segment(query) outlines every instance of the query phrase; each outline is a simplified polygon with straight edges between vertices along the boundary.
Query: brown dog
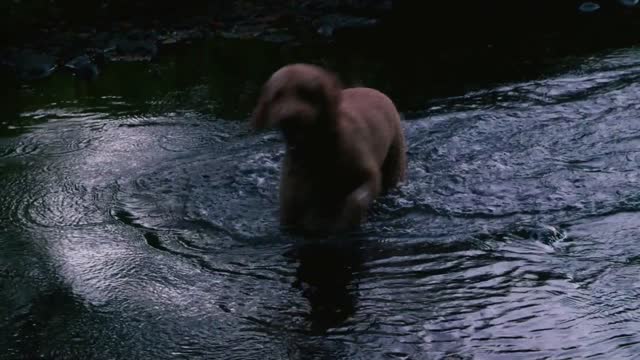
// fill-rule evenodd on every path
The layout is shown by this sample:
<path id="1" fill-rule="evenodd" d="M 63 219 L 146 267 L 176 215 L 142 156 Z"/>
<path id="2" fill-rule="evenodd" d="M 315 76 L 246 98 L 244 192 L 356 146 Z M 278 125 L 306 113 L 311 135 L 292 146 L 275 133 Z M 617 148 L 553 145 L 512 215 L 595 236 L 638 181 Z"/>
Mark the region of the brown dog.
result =
<path id="1" fill-rule="evenodd" d="M 376 198 L 405 179 L 406 159 L 404 136 L 399 114 L 391 100 L 381 92 L 368 88 L 354 88 L 344 89 L 335 75 L 317 66 L 306 64 L 295 64 L 285 66 L 273 74 L 264 86 L 252 118 L 252 125 L 256 129 L 275 127 L 281 130 L 288 145 L 283 164 L 280 187 L 280 221 L 282 226 L 305 231 L 342 231 L 355 228 L 365 221 L 368 209 Z"/>

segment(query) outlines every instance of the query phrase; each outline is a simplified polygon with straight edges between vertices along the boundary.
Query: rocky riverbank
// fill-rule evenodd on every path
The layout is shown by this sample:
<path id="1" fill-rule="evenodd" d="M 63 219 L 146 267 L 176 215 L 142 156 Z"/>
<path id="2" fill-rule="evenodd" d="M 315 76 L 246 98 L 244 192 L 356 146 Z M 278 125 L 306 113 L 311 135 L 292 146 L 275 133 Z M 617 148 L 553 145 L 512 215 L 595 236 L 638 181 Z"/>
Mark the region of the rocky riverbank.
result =
<path id="1" fill-rule="evenodd" d="M 553 52 L 632 44 L 640 39 L 636 34 L 640 28 L 638 0 L 609 0 L 597 2 L 567 1 L 560 4 L 556 1 L 506 1 L 455 3 L 448 1 L 433 2 L 400 0 L 391 1 L 345 0 L 306 1 L 292 0 L 248 1 L 213 0 L 194 0 L 179 5 L 167 2 L 108 0 L 96 2 L 81 2 L 74 0 L 16 0 L 1 5 L 3 39 L 0 51 L 0 68 L 3 74 L 21 81 L 35 80 L 46 77 L 56 71 L 69 71 L 81 78 L 89 80 L 97 77 L 102 66 L 111 61 L 151 61 L 165 46 L 212 37 L 255 39 L 291 45 L 298 43 L 343 41 L 367 42 L 375 46 L 396 48 L 404 43 L 406 48 L 435 51 L 475 51 L 499 53 L 514 52 L 537 57 Z"/>
<path id="2" fill-rule="evenodd" d="M 0 51 L 0 66 L 4 73 L 25 81 L 43 78 L 58 70 L 66 70 L 86 79 L 93 79 L 98 75 L 100 67 L 110 61 L 151 61 L 162 47 L 184 42 L 213 37 L 257 39 L 273 42 L 294 44 L 301 41 L 330 41 L 344 32 L 365 32 L 379 27 L 382 17 L 391 10 L 391 1 L 381 1 L 370 7 L 362 1 L 284 1 L 280 0 L 264 2 L 252 1 L 193 1 L 183 7 L 169 6 L 151 2 L 137 1 L 126 3 L 115 1 L 103 1 L 91 8 L 86 4 L 75 1 L 52 1 L 50 6 L 33 1 L 14 1 L 5 11 L 2 47 Z"/>

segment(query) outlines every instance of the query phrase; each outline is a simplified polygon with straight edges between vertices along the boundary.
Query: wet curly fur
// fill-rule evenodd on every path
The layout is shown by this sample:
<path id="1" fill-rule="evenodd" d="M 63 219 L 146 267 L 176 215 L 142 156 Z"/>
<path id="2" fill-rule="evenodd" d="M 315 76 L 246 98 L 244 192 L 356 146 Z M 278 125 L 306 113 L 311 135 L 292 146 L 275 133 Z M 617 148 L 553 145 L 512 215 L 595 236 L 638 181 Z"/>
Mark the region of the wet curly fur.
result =
<path id="1" fill-rule="evenodd" d="M 274 73 L 264 85 L 251 119 L 253 129 L 277 128 L 283 133 L 287 146 L 281 174 L 280 193 L 280 224 L 286 228 L 307 231 L 341 231 L 354 229 L 365 221 L 368 210 L 377 197 L 405 180 L 406 164 L 406 146 L 399 113 L 391 100 L 378 90 L 362 87 L 344 89 L 336 75 L 318 66 L 307 64 L 291 64 L 283 67 Z"/>

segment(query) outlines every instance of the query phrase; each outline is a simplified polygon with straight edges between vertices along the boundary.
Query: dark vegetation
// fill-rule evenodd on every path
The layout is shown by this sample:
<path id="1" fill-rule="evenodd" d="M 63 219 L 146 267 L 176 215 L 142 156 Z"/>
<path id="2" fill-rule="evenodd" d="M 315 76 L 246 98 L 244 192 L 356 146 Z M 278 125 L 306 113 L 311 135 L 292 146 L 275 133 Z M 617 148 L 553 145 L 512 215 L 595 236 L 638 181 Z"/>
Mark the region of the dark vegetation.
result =
<path id="1" fill-rule="evenodd" d="M 20 80 L 31 80 L 44 77 L 62 68 L 70 69 L 82 77 L 91 79 L 97 75 L 97 69 L 108 60 L 152 60 L 162 46 L 209 37 L 255 38 L 290 45 L 313 42 L 348 43 L 382 49 L 406 58 L 425 52 L 456 66 L 467 62 L 470 58 L 509 63 L 515 59 L 526 62 L 551 62 L 554 56 L 634 44 L 639 40 L 640 8 L 634 0 L 606 0 L 590 2 L 570 0 L 563 1 L 551 0 L 494 1 L 330 0 L 311 1 L 291 0 L 242 1 L 220 0 L 152 1 L 105 0 L 95 1 L 61 0 L 13 0 L 0 3 L 0 29 L 1 33 L 0 62 L 4 74 Z"/>

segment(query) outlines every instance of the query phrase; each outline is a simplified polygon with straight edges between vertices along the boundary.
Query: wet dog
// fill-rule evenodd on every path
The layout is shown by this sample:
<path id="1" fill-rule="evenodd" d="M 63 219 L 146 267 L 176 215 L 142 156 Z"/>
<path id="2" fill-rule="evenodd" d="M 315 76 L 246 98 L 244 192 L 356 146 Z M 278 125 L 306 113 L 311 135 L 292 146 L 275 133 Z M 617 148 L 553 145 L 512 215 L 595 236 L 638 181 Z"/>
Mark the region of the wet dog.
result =
<path id="1" fill-rule="evenodd" d="M 294 64 L 285 66 L 274 73 L 264 85 L 250 122 L 255 130 L 277 128 L 282 132 L 287 145 L 280 181 L 280 222 L 283 227 L 293 230 L 331 232 L 353 230 L 366 221 L 368 210 L 377 197 L 404 181 L 406 168 L 406 146 L 399 113 L 391 100 L 378 90 L 362 87 L 344 89 L 336 75 L 318 66 L 307 64 Z"/>

